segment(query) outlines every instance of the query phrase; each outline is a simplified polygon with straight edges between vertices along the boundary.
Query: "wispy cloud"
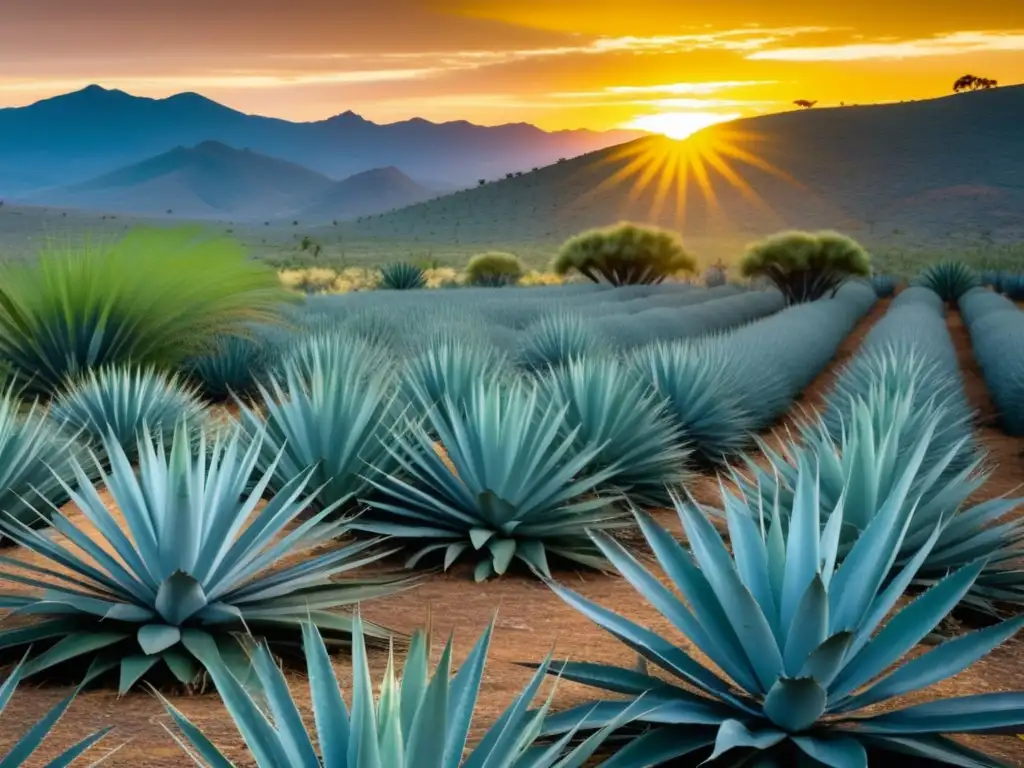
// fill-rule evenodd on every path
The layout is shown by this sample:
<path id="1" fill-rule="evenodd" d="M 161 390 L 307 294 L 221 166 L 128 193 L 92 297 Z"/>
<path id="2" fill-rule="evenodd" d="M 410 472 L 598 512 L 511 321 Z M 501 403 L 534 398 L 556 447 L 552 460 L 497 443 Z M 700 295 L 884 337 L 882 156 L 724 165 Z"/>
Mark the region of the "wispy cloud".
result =
<path id="1" fill-rule="evenodd" d="M 758 80 L 756 81 L 721 81 L 699 82 L 681 82 L 640 86 L 610 86 L 604 89 L 604 93 L 619 94 L 661 94 L 688 95 L 711 94 L 728 89 L 777 84 L 775 80 Z"/>
<path id="2" fill-rule="evenodd" d="M 757 50 L 748 54 L 745 58 L 753 60 L 798 61 L 852 61 L 882 59 L 897 59 L 935 57 L 987 52 L 1013 52 L 1024 51 L 1024 30 L 1004 31 L 962 31 L 924 38 L 903 40 L 883 40 L 827 46 L 805 47 L 783 47 Z"/>

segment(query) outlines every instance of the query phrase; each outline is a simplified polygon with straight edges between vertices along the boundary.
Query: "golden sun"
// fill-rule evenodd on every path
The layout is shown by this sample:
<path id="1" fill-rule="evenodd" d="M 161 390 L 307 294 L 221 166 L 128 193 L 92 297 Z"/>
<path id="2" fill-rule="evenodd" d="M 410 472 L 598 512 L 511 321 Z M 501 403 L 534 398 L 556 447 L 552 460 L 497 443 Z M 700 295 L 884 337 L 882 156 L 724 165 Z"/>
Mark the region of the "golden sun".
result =
<path id="1" fill-rule="evenodd" d="M 628 127 L 660 134 L 675 140 L 685 140 L 698 131 L 716 124 L 734 119 L 738 115 L 725 115 L 707 112 L 666 112 L 638 117 L 630 122 Z"/>

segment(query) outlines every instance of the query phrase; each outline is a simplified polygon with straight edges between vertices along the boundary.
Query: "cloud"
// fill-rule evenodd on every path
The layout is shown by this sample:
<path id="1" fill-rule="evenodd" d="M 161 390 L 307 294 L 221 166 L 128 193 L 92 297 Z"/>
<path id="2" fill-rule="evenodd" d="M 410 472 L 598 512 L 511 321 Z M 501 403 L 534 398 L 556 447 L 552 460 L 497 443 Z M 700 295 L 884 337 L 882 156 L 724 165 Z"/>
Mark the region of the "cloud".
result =
<path id="1" fill-rule="evenodd" d="M 976 53 L 1009 52 L 1024 52 L 1024 30 L 1002 31 L 970 31 L 956 32 L 924 38 L 901 40 L 880 40 L 872 42 L 860 42 L 829 46 L 776 48 L 753 51 L 745 57 L 750 60 L 797 61 L 805 62 L 820 61 L 849 61 L 935 57 Z"/>

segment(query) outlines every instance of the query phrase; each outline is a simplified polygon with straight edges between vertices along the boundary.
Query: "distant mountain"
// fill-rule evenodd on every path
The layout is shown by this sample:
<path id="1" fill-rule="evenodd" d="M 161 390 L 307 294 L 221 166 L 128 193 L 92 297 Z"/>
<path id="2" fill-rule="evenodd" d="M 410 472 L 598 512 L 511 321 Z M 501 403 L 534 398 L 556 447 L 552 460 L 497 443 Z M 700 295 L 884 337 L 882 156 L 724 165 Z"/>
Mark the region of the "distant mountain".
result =
<path id="1" fill-rule="evenodd" d="M 923 101 L 871 106 L 805 110 L 746 119 L 708 129 L 681 143 L 659 137 L 643 138 L 512 178 L 476 187 L 360 223 L 352 228 L 360 235 L 424 242 L 498 243 L 557 240 L 582 229 L 627 219 L 675 228 L 692 237 L 752 237 L 790 227 L 834 227 L 874 242 L 904 234 L 947 245 L 960 237 L 1024 238 L 1024 85 Z"/>
<path id="2" fill-rule="evenodd" d="M 609 146 L 640 135 L 636 132 L 544 131 L 525 123 L 486 127 L 462 121 L 437 124 L 421 119 L 379 125 L 349 111 L 322 121 L 303 123 L 241 113 L 192 92 L 159 99 L 138 97 L 93 85 L 79 91 L 40 101 L 25 107 L 0 109 L 0 194 L 9 196 L 49 187 L 74 184 L 181 146 L 191 146 L 211 140 L 292 162 L 337 179 L 376 168 L 398 166 L 409 176 L 463 186 L 475 184 L 478 178 L 492 178 Z"/>
<path id="3" fill-rule="evenodd" d="M 82 209 L 144 215 L 167 214 L 183 217 L 198 218 L 231 216 L 237 218 L 274 217 L 286 215 L 305 201 L 331 188 L 336 181 L 303 167 L 247 150 L 238 150 L 216 141 L 207 141 L 190 148 L 179 147 L 155 157 L 119 169 L 79 184 L 44 190 L 28 197 L 30 202 Z"/>
<path id="4" fill-rule="evenodd" d="M 351 219 L 401 208 L 436 197 L 439 193 L 424 186 L 410 178 L 397 168 L 390 166 L 360 173 L 343 180 L 334 182 L 328 187 L 318 192 L 298 210 L 297 215 L 304 220 Z"/>

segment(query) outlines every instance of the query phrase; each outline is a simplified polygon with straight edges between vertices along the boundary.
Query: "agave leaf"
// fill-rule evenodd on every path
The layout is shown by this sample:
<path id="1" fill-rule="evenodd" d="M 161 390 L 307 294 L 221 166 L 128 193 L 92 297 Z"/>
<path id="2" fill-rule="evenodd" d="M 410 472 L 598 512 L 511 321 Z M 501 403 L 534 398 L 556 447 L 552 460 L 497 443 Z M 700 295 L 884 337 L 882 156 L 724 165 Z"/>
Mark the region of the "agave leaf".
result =
<path id="1" fill-rule="evenodd" d="M 830 768 L 867 768 L 868 764 L 867 752 L 864 746 L 854 738 L 840 734 L 827 735 L 811 737 L 803 736 L 792 736 L 791 740 L 808 756 L 819 763 Z"/>
<path id="2" fill-rule="evenodd" d="M 739 748 L 752 748 L 759 751 L 765 750 L 782 742 L 788 737 L 784 731 L 774 729 L 752 732 L 741 722 L 737 720 L 725 720 L 718 730 L 715 741 L 714 750 L 708 760 L 715 760 L 731 750 Z"/>
<path id="3" fill-rule="evenodd" d="M 779 678 L 772 687 L 765 698 L 763 705 L 764 714 L 770 721 L 788 733 L 798 733 L 808 730 L 827 710 L 827 691 L 813 678 Z"/>

